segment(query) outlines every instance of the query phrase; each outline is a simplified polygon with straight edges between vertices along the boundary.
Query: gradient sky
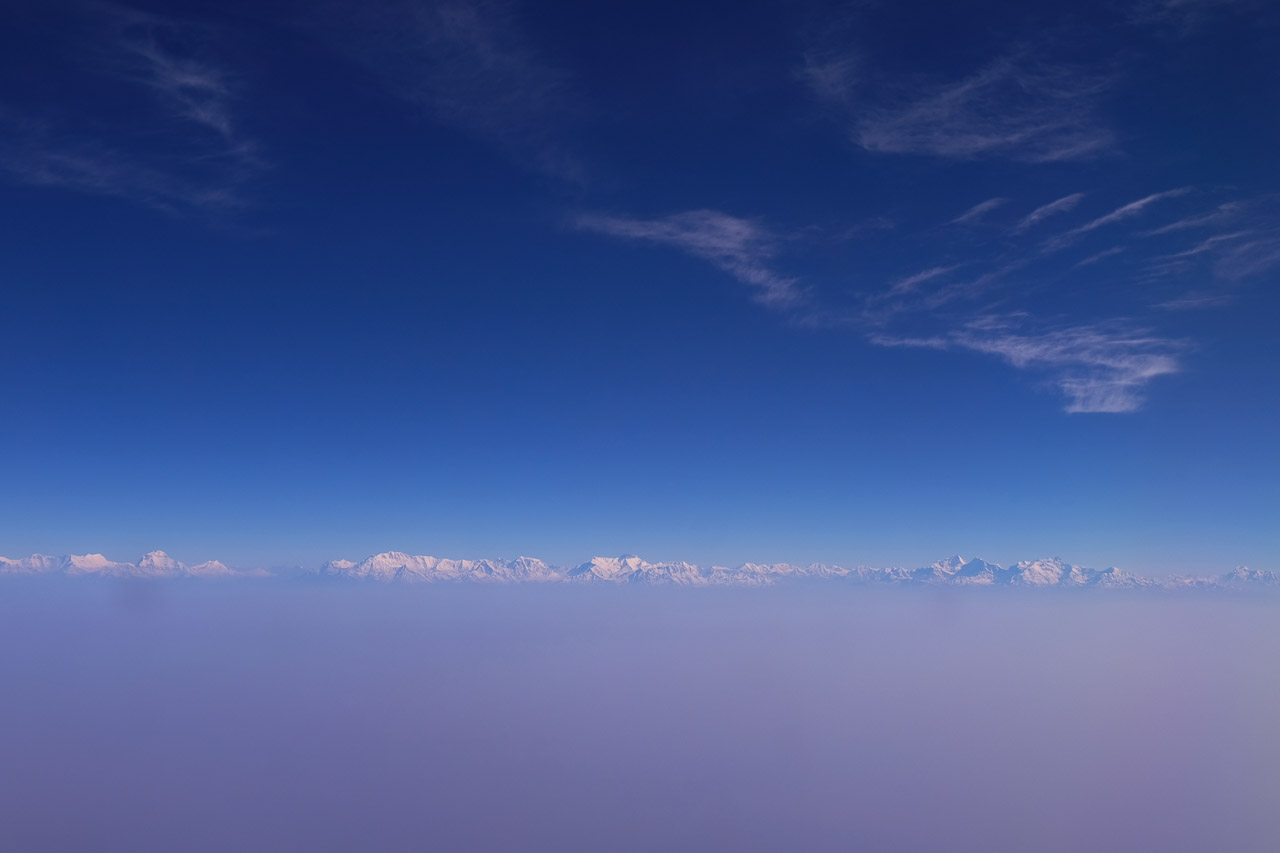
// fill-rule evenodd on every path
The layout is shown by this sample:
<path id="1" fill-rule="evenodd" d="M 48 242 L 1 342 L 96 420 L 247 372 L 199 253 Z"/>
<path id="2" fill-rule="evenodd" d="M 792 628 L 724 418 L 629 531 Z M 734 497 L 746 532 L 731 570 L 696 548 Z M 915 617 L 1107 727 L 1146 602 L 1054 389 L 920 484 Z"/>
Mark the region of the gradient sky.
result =
<path id="1" fill-rule="evenodd" d="M 1003 562 L 1047 555 L 1150 573 L 1277 567 L 1280 532 L 1280 180 L 1274 152 L 1280 147 L 1280 11 L 1263 0 L 1146 0 L 1044 9 L 1025 3 L 433 3 L 186 2 L 118 4 L 16 1 L 0 26 L 0 377 L 8 416 L 0 420 L 0 554 L 103 552 L 121 560 L 158 546 L 191 563 L 214 557 L 236 566 L 306 564 L 390 549 L 464 557 L 532 555 L 569 564 L 599 553 L 729 564 L 747 560 L 917 565 L 957 552 Z"/>

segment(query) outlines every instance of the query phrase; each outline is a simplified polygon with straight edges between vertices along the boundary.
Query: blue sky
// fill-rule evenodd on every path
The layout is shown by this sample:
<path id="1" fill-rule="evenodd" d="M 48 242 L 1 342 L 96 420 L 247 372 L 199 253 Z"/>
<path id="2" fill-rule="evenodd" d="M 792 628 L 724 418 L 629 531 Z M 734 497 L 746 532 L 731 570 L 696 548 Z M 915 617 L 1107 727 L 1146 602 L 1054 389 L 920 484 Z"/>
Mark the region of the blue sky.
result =
<path id="1" fill-rule="evenodd" d="M 1148 0 L 1042 9 L 1016 3 L 521 4 L 461 1 L 409 3 L 10 3 L 0 41 L 0 309 L 7 321 L 0 373 L 8 414 L 0 423 L 0 554 L 104 552 L 122 560 L 152 548 L 240 565 L 305 564 L 390 549 L 470 557 L 530 554 L 565 563 L 599 553 L 729 564 L 748 560 L 918 565 L 957 551 L 1003 562 L 1045 555 L 1148 572 L 1275 566 L 1280 537 L 1280 342 L 1280 179 L 1273 154 L 1280 142 L 1280 13 L 1250 0 Z"/>

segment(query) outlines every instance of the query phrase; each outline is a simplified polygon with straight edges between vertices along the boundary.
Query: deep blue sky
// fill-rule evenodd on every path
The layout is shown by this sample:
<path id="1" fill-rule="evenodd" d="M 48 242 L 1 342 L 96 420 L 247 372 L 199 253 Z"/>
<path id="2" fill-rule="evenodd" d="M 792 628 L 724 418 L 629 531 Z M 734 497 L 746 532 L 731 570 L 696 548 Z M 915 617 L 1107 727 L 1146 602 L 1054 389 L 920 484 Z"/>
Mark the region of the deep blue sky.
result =
<path id="1" fill-rule="evenodd" d="M 443 3 L 54 3 L 8 2 L 0 45 L 0 314 L 5 320 L 0 375 L 7 414 L 0 422 L 0 554 L 103 552 L 120 560 L 157 546 L 191 562 L 214 557 L 242 566 L 316 562 L 390 549 L 468 557 L 529 554 L 564 563 L 616 552 L 730 565 L 744 560 L 918 565 L 956 551 L 1003 562 L 1046 555 L 1149 572 L 1276 566 L 1280 540 L 1280 293 L 1279 14 L 1263 0 L 1148 0 L 1043 10 L 1020 3 L 929 4 Z"/>

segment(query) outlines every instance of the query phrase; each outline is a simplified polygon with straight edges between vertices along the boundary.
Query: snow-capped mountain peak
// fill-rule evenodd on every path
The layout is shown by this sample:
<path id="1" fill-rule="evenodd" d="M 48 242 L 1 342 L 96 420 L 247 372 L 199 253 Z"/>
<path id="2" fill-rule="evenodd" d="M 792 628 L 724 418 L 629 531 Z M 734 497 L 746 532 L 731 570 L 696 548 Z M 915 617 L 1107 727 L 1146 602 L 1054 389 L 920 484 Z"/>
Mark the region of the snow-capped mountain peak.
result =
<path id="1" fill-rule="evenodd" d="M 623 555 L 618 557 L 610 558 L 597 556 L 571 570 L 569 574 L 573 577 L 579 577 L 589 575 L 604 579 L 620 579 L 646 567 L 647 563 L 637 556 L 633 555 Z"/>
<path id="2" fill-rule="evenodd" d="M 180 573 L 186 567 L 182 563 L 171 557 L 162 550 L 154 550 L 144 555 L 137 561 L 137 567 L 142 570 Z"/>
<path id="3" fill-rule="evenodd" d="M 808 565 L 743 563 L 735 567 L 701 566 L 682 561 L 651 563 L 631 553 L 615 557 L 596 557 L 571 568 L 559 568 L 527 555 L 511 559 L 453 559 L 391 551 L 372 555 L 360 561 L 332 560 L 311 574 L 321 577 L 401 583 L 472 582 L 480 583 L 547 582 L 708 586 L 760 586 L 796 581 L 890 585 L 1000 585 L 1046 588 L 1135 588 L 1248 590 L 1280 587 L 1280 573 L 1239 567 L 1219 576 L 1142 578 L 1113 567 L 1101 570 L 1074 565 L 1056 557 L 1015 563 L 1005 568 L 977 557 L 950 556 L 918 569 L 857 567 L 852 569 L 817 563 Z M 115 562 L 98 553 L 57 557 L 38 554 L 19 559 L 0 558 L 0 576 L 49 576 L 125 578 L 226 577 L 261 577 L 273 574 L 268 570 L 237 571 L 214 559 L 189 566 L 159 550 L 147 553 L 135 563 Z"/>
<path id="4" fill-rule="evenodd" d="M 190 567 L 171 557 L 163 551 L 155 550 L 144 555 L 136 562 L 117 562 L 97 553 L 56 557 L 37 554 L 18 560 L 0 558 L 0 575 L 21 575 L 122 578 L 228 577 L 261 576 L 263 571 L 241 572 L 230 568 L 220 561 L 212 560 Z"/>
<path id="5" fill-rule="evenodd" d="M 1249 585 L 1280 586 L 1280 574 L 1274 571 L 1251 569 L 1246 566 L 1240 566 L 1220 577 L 1223 583 L 1230 586 Z"/>

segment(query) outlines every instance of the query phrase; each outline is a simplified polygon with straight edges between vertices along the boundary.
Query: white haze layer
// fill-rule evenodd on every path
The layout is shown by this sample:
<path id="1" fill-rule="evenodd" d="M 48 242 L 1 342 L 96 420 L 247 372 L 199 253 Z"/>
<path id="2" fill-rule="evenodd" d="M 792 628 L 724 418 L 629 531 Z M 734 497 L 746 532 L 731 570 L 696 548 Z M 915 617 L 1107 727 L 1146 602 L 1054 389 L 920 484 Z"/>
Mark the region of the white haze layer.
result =
<path id="1" fill-rule="evenodd" d="M 710 591 L 600 587 L 315 585 L 274 583 L 120 584 L 12 580 L 0 595 L 0 757 L 0 840 L 8 850 L 251 851 L 791 851 L 1008 851 L 1155 850 L 1171 853 L 1223 850 L 1273 853 L 1280 834 L 1280 619 L 1269 596 L 1044 596 L 1015 590 L 873 589 L 836 586 Z"/>

